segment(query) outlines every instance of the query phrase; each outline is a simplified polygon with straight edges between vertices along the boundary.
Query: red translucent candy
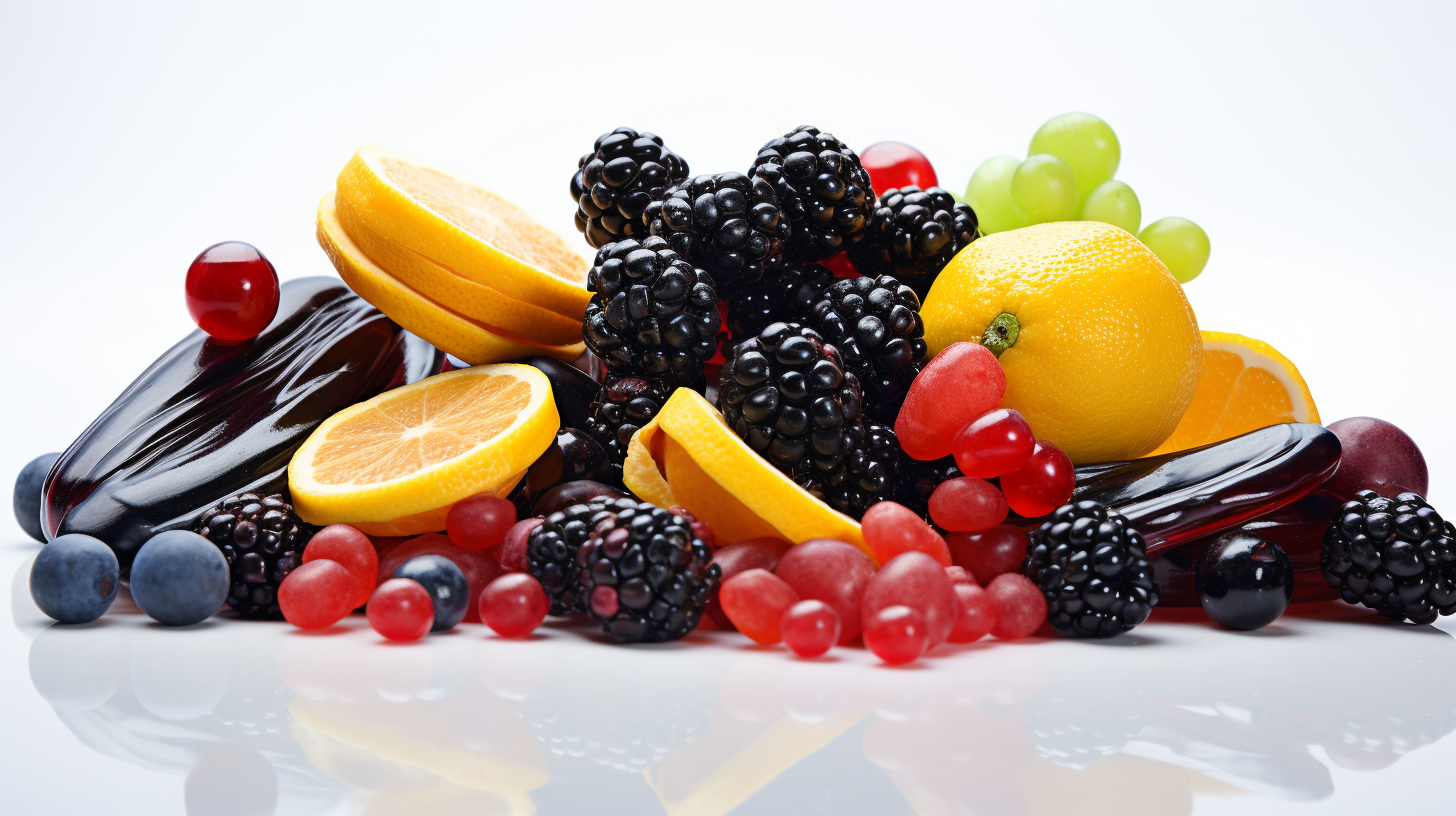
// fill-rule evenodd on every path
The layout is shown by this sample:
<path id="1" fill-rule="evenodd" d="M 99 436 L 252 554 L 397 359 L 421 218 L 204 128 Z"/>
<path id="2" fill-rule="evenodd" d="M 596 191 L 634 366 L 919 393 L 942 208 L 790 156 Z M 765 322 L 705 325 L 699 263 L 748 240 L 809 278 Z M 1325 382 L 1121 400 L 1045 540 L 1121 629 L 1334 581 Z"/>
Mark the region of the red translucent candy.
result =
<path id="1" fill-rule="evenodd" d="M 944 568 L 946 575 L 953 585 L 958 584 L 976 584 L 975 580 L 973 576 L 969 571 L 962 567 L 953 565 Z"/>
<path id="2" fill-rule="evenodd" d="M 192 263 L 187 272 L 185 284 L 186 306 L 195 323 L 209 335 L 219 340 L 234 342 L 254 338 L 267 327 L 277 313 L 280 297 L 279 281 L 273 265 L 252 245 L 241 242 L 223 242 L 207 248 Z"/>
<path id="3" fill-rule="evenodd" d="M 392 578 L 380 584 L 371 597 L 366 608 L 366 616 L 372 628 L 385 638 L 398 641 L 413 641 L 421 638 L 430 631 L 435 619 L 434 608 L 429 592 L 418 582 L 405 578 Z"/>
<path id="4" fill-rule="evenodd" d="M 343 565 L 331 560 L 319 559 L 302 564 L 287 575 L 279 586 L 277 598 L 284 618 L 293 625 L 302 629 L 319 629 L 329 627 L 343 619 L 356 606 L 353 602 L 358 582 Z"/>
<path id="5" fill-rule="evenodd" d="M 872 187 L 878 195 L 884 195 L 888 190 L 909 186 L 916 186 L 922 189 L 938 186 L 937 175 L 928 158 L 914 147 L 900 142 L 887 141 L 873 144 L 860 153 L 860 160 L 870 177 Z"/>
<path id="6" fill-rule="evenodd" d="M 959 606 L 959 610 L 955 624 L 948 638 L 949 643 L 970 643 L 979 640 L 992 631 L 998 619 L 996 608 L 989 593 L 981 587 L 970 583 L 955 585 L 954 590 Z"/>
<path id="7" fill-rule="evenodd" d="M 784 612 L 780 625 L 781 635 L 785 645 L 798 656 L 808 658 L 821 656 L 838 642 L 841 625 L 838 615 L 832 607 L 822 601 L 810 599 L 800 601 Z"/>
<path id="8" fill-rule="evenodd" d="M 465 622 L 479 622 L 478 601 L 480 594 L 489 583 L 502 574 L 501 566 L 490 551 L 467 549 L 454 544 L 445 534 L 429 533 L 400 543 L 381 555 L 378 580 L 382 582 L 391 577 L 399 566 L 416 556 L 433 554 L 442 556 L 452 561 L 460 568 L 466 579 L 470 594 L 467 604 Z"/>
<path id="9" fill-rule="evenodd" d="M 996 619 L 990 633 L 1001 640 L 1013 640 L 1030 636 L 1046 621 L 1047 607 L 1045 596 L 1030 580 L 1018 573 L 1007 573 L 997 577 L 984 588 L 995 610 Z"/>
<path id="10" fill-rule="evenodd" d="M 984 586 L 1001 574 L 1018 572 L 1025 558 L 1029 542 L 1027 532 L 1013 525 L 1001 524 L 979 532 L 960 532 L 947 534 L 946 541 L 952 555 L 953 563 L 966 569 L 978 584 Z"/>
<path id="11" fill-rule="evenodd" d="M 959 470 L 966 476 L 986 479 L 996 477 L 1015 470 L 1026 464 L 1033 452 L 1035 441 L 1030 425 L 1018 411 L 998 407 L 982 415 L 961 429 L 952 440 L 952 452 Z"/>
<path id="12" fill-rule="evenodd" d="M 896 665 L 913 662 L 929 649 L 929 638 L 925 616 L 919 611 L 909 606 L 897 605 L 884 608 L 865 618 L 863 638 L 866 647 L 888 665 Z"/>
<path id="13" fill-rule="evenodd" d="M 544 522 L 544 518 L 534 517 L 516 522 L 507 532 L 498 556 L 501 569 L 506 572 L 524 572 L 528 570 L 526 553 L 531 531 Z"/>
<path id="14" fill-rule="evenodd" d="M 356 609 L 365 605 L 375 589 L 378 571 L 378 558 L 373 542 L 365 534 L 350 526 L 343 524 L 334 524 L 323 528 L 310 539 L 303 553 L 303 563 L 309 563 L 316 559 L 326 559 L 339 563 L 349 572 L 355 583 L 355 591 L 350 609 Z"/>
<path id="15" fill-rule="evenodd" d="M 981 479 L 966 477 L 959 477 L 946 480 L 936 487 L 929 500 L 929 509 L 932 520 L 940 527 L 949 531 L 979 531 L 998 525 L 1007 518 L 1007 505 L 1000 491 L 993 485 Z"/>
<path id="16" fill-rule="evenodd" d="M 923 553 L 910 552 L 900 555 L 883 565 L 866 588 L 862 600 L 862 615 L 866 626 L 873 615 L 888 606 L 905 605 L 917 610 L 924 616 L 929 639 L 927 648 L 934 648 L 945 641 L 954 625 L 958 607 L 952 584 L 942 565 Z"/>
<path id="17" fill-rule="evenodd" d="M 999 405 L 1006 388 L 1005 374 L 989 349 L 977 343 L 959 342 L 947 347 L 928 363 L 910 386 L 894 427 L 896 436 L 906 454 L 916 459 L 930 461 L 951 455 L 954 436 L 974 420 Z"/>
<path id="18" fill-rule="evenodd" d="M 838 278 L 851 278 L 860 277 L 860 274 L 848 258 L 846 252 L 839 252 L 819 263 L 829 269 Z"/>
<path id="19" fill-rule="evenodd" d="M 447 535 L 452 542 L 467 549 L 483 549 L 493 547 L 502 543 L 507 533 L 517 520 L 517 511 L 513 502 L 490 493 L 481 493 L 456 502 L 448 512 L 446 522 Z"/>
<path id="20" fill-rule="evenodd" d="M 787 548 L 787 543 L 775 538 L 756 538 L 728 545 L 714 553 L 711 563 L 719 565 L 721 571 L 720 584 L 733 576 L 751 569 L 762 569 L 772 572 L 776 569 L 780 556 Z M 721 603 L 716 592 L 708 600 L 704 610 L 705 617 L 711 619 L 722 629 L 732 631 L 734 626 L 722 609 Z"/>
<path id="21" fill-rule="evenodd" d="M 845 542 L 831 539 L 813 539 L 796 545 L 779 559 L 775 574 L 793 588 L 800 598 L 823 601 L 837 611 L 841 624 L 838 643 L 842 645 L 851 642 L 860 635 L 862 628 L 861 602 L 864 590 L 876 573 L 874 562 L 859 549 Z"/>
<path id="22" fill-rule="evenodd" d="M 766 570 L 759 568 L 745 571 L 722 583 L 719 595 L 724 612 L 738 630 L 760 644 L 769 645 L 777 643 L 781 640 L 780 624 L 785 612 L 800 600 L 792 588 L 781 579 Z"/>
<path id="23" fill-rule="evenodd" d="M 1037 440 L 1031 458 L 1020 468 L 1000 477 L 1001 489 L 1007 504 L 1013 512 L 1024 517 L 1033 518 L 1049 514 L 1070 500 L 1075 484 L 1075 470 L 1068 456 L 1059 448 L 1051 443 Z"/>
<path id="24" fill-rule="evenodd" d="M 862 533 L 865 541 L 878 561 L 883 564 L 904 552 L 917 551 L 930 555 L 944 566 L 952 565 L 950 553 L 943 538 L 915 512 L 895 502 L 883 501 L 871 506 L 865 513 L 861 521 Z"/>
<path id="25" fill-rule="evenodd" d="M 549 611 L 550 603 L 542 587 L 533 576 L 522 572 L 512 572 L 492 581 L 480 595 L 478 610 L 481 620 L 500 636 L 507 638 L 520 638 L 530 634 L 540 625 Z"/>

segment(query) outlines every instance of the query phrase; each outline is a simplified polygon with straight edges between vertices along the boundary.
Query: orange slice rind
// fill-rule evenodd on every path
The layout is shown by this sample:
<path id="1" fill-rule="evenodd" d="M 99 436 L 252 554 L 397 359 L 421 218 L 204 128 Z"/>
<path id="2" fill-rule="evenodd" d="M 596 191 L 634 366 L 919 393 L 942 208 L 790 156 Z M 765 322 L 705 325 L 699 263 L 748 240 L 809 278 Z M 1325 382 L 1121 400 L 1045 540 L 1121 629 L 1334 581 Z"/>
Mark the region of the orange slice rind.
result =
<path id="1" fill-rule="evenodd" d="M 453 504 L 383 522 L 367 522 L 355 521 L 350 525 L 367 535 L 383 537 L 404 537 L 447 530 L 446 522 Z M 526 474 L 521 473 L 508 478 L 503 484 L 483 489 L 476 493 L 489 493 L 505 498 Z"/>

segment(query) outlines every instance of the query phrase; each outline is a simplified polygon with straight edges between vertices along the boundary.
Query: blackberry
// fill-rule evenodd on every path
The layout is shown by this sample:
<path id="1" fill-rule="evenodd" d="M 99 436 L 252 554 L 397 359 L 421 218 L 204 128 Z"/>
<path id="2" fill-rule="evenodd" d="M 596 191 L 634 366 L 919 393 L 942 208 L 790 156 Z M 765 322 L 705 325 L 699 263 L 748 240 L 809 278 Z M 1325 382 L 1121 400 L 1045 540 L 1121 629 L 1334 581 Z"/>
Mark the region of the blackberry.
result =
<path id="1" fill-rule="evenodd" d="M 1159 590 L 1145 556 L 1146 548 L 1143 538 L 1122 515 L 1095 501 L 1080 501 L 1059 507 L 1048 521 L 1031 534 L 1028 553 L 1020 571 L 1041 588 L 1048 602 L 1048 621 L 1058 632 L 1078 637 L 1113 637 L 1144 622 L 1158 601 Z"/>
<path id="2" fill-rule="evenodd" d="M 263 496 L 253 493 L 243 493 L 226 499 L 204 513 L 194 530 L 218 547 L 229 562 L 231 582 L 227 605 L 245 618 L 279 618 L 281 614 L 277 599 L 277 590 L 284 578 L 301 564 L 304 548 L 316 529 L 300 520 L 282 494 Z"/>
<path id="3" fill-rule="evenodd" d="M 876 278 L 864 277 L 838 280 L 826 288 L 818 301 L 812 308 L 807 322 L 841 353 L 845 366 L 859 381 L 864 397 L 864 416 L 889 424 L 894 423 L 909 387 L 921 369 L 927 351 L 919 299 L 911 289 L 888 275 Z"/>
<path id="4" fill-rule="evenodd" d="M 913 459 L 907 456 L 901 460 L 901 467 L 894 498 L 899 503 L 913 510 L 923 517 L 928 518 L 928 501 L 936 487 L 943 482 L 963 475 L 959 470 L 953 457 L 949 456 L 937 460 L 925 461 Z"/>
<path id="5" fill-rule="evenodd" d="M 1402 493 L 1391 499 L 1366 489 L 1342 506 L 1326 530 L 1321 556 L 1321 570 L 1328 583 L 1337 590 L 1347 603 L 1364 605 L 1393 620 L 1429 624 L 1439 616 L 1456 613 L 1456 529 L 1416 493 Z"/>
<path id="6" fill-rule="evenodd" d="M 689 171 L 686 161 L 664 146 L 661 138 L 654 134 L 621 127 L 596 139 L 592 151 L 582 156 L 570 185 L 572 198 L 577 204 L 576 225 L 594 249 L 625 238 L 645 238 L 648 234 L 643 214 L 649 204 L 661 196 L 668 187 L 686 178 Z"/>
<path id="7" fill-rule="evenodd" d="M 791 227 L 769 182 L 730 172 L 701 175 L 675 185 L 659 200 L 648 205 L 644 217 L 651 235 L 665 239 L 676 252 L 708 271 L 717 283 L 720 293 L 726 296 L 782 265 L 784 247 L 790 236 Z"/>
<path id="8" fill-rule="evenodd" d="M 876 199 L 870 180 L 856 153 L 832 135 L 807 124 L 767 143 L 759 151 L 749 175 L 771 183 L 784 212 L 793 223 L 787 253 L 790 258 L 806 261 L 822 260 L 857 243 L 867 235 Z"/>
<path id="9" fill-rule="evenodd" d="M 717 308 L 718 296 L 711 277 L 688 262 L 661 238 L 650 237 L 640 241 L 630 239 L 602 246 L 588 275 L 587 288 L 594 293 L 585 310 L 583 335 L 587 345 L 613 373 L 620 375 L 636 374 L 670 378 L 675 384 L 688 385 L 702 377 L 703 363 L 715 355 L 721 318 Z"/>
<path id="10" fill-rule="evenodd" d="M 835 281 L 835 276 L 829 269 L 818 264 L 793 261 L 786 261 L 779 270 L 768 273 L 760 280 L 742 287 L 727 295 L 726 300 L 731 331 L 735 339 L 757 336 L 764 328 L 775 322 L 804 322 L 824 289 Z"/>
<path id="11" fill-rule="evenodd" d="M 817 492 L 835 509 L 855 519 L 861 518 L 868 507 L 880 501 L 893 499 L 898 488 L 904 454 L 891 428 L 873 421 L 866 421 L 853 425 L 847 437 L 848 449 L 843 468 L 829 474 Z"/>
<path id="12" fill-rule="evenodd" d="M 529 535 L 526 555 L 528 572 L 540 582 L 551 604 L 550 614 L 560 616 L 579 614 L 585 610 L 577 604 L 578 552 L 597 525 L 621 512 L 638 507 L 638 503 L 630 499 L 598 497 L 549 514 Z"/>
<path id="13" fill-rule="evenodd" d="M 955 201 L 947 191 L 936 186 L 925 190 L 910 186 L 887 191 L 880 197 L 867 238 L 849 250 L 849 258 L 859 272 L 865 275 L 892 275 L 908 285 L 923 299 L 940 272 L 960 250 L 980 237 L 977 216 L 970 206 Z"/>
<path id="14" fill-rule="evenodd" d="M 818 483 L 841 468 L 850 448 L 848 437 L 860 414 L 861 392 L 854 375 L 845 370 L 839 352 L 816 332 L 797 323 L 773 323 L 756 336 L 737 345 L 721 372 L 718 391 L 720 407 L 729 426 L 766 460 L 804 486 Z"/>
<path id="15" fill-rule="evenodd" d="M 609 377 L 607 383 L 599 392 L 589 407 L 587 431 L 597 440 L 605 451 L 609 467 L 620 485 L 623 465 L 631 438 L 639 429 L 654 418 L 670 396 L 675 387 L 665 378 Z"/>
<path id="16" fill-rule="evenodd" d="M 644 503 L 598 522 L 578 555 L 577 603 L 619 643 L 658 642 L 679 639 L 695 628 L 705 605 L 721 578 L 721 567 L 710 563 L 712 555 L 707 545 L 695 535 L 691 520 L 671 511 Z"/>

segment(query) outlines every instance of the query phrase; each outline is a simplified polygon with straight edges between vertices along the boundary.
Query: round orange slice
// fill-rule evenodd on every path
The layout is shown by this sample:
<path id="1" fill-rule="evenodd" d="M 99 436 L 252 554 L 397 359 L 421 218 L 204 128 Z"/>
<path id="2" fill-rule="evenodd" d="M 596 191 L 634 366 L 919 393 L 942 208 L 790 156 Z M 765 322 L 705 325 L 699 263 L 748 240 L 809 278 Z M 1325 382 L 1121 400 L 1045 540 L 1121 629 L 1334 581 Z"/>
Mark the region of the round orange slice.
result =
<path id="1" fill-rule="evenodd" d="M 516 474 L 523 472 L 553 441 L 560 423 L 548 379 L 536 368 L 512 363 L 472 367 L 439 375 L 385 393 L 341 411 L 323 422 L 296 452 L 289 466 L 289 488 L 300 517 L 313 524 L 387 522 L 437 510 L 476 493 L 496 490 Z"/>

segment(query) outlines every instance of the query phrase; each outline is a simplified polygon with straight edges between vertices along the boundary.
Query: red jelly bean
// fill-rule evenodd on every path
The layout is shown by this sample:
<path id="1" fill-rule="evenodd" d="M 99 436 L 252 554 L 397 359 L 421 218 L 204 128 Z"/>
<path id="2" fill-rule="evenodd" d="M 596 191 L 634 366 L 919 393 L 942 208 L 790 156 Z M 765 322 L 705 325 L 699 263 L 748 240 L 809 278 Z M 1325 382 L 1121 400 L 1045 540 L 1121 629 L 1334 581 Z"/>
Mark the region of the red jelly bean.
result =
<path id="1" fill-rule="evenodd" d="M 867 586 L 862 599 L 862 616 L 865 621 L 881 609 L 895 605 L 905 605 L 917 609 L 925 618 L 929 640 L 928 648 L 934 648 L 945 641 L 954 625 L 958 607 L 952 583 L 943 566 L 927 555 L 919 552 L 907 552 L 884 564 Z"/>
<path id="2" fill-rule="evenodd" d="M 959 605 L 959 614 L 947 641 L 954 643 L 971 643 L 979 640 L 989 633 L 995 627 L 997 620 L 997 610 L 988 591 L 972 583 L 956 584 L 954 589 Z"/>
<path id="3" fill-rule="evenodd" d="M 719 595 L 724 612 L 738 630 L 760 644 L 769 645 L 777 643 L 781 640 L 780 624 L 785 611 L 801 600 L 786 582 L 764 569 L 750 569 L 722 583 Z"/>
<path id="4" fill-rule="evenodd" d="M 780 558 L 775 574 L 793 588 L 800 598 L 820 600 L 832 607 L 839 616 L 841 627 L 838 643 L 842 645 L 851 642 L 860 635 L 862 628 L 861 601 L 865 588 L 875 575 L 875 564 L 858 548 L 845 542 L 831 539 L 814 539 L 796 545 Z"/>
<path id="5" fill-rule="evenodd" d="M 728 545 L 714 553 L 711 563 L 719 565 L 721 572 L 720 585 L 729 578 L 751 569 L 763 569 L 773 572 L 777 567 L 780 555 L 788 546 L 785 542 L 772 538 L 756 538 Z M 708 599 L 704 611 L 705 617 L 714 621 L 721 629 L 733 631 L 735 627 L 724 611 L 716 593 Z"/>
<path id="6" fill-rule="evenodd" d="M 356 609 L 365 605 L 375 589 L 379 564 L 374 544 L 365 534 L 348 525 L 334 524 L 325 527 L 313 536 L 306 546 L 303 555 L 303 562 L 308 563 L 316 559 L 327 559 L 337 562 L 346 568 L 354 580 L 356 589 L 350 608 Z"/>
<path id="7" fill-rule="evenodd" d="M 908 186 L 916 186 L 924 190 L 938 185 L 938 178 L 932 165 L 926 156 L 914 147 L 900 142 L 887 141 L 873 144 L 860 153 L 860 160 L 870 177 L 872 187 L 878 195 L 884 195 L 888 190 Z"/>
<path id="8" fill-rule="evenodd" d="M 929 501 L 930 516 L 937 525 L 949 531 L 979 531 L 998 525 L 1007 518 L 1007 504 L 999 490 L 993 485 L 981 479 L 966 477 L 959 477 L 946 480 L 936 487 Z"/>
<path id="9" fill-rule="evenodd" d="M 1026 532 L 1012 525 L 1001 524 L 979 532 L 960 532 L 947 534 L 946 542 L 951 552 L 953 563 L 969 571 L 975 582 L 983 586 L 988 585 L 997 575 L 1018 572 L 1025 558 L 1029 542 Z"/>
<path id="10" fill-rule="evenodd" d="M 908 391 L 894 428 L 897 438 L 906 454 L 916 459 L 929 461 L 951 455 L 954 436 L 973 420 L 998 406 L 1006 390 L 1005 375 L 992 352 L 978 343 L 960 342 L 948 346 L 932 359 L 915 379 Z"/>
<path id="11" fill-rule="evenodd" d="M 1008 573 L 996 577 L 985 589 L 996 612 L 996 621 L 990 633 L 1001 640 L 1013 640 L 1031 636 L 1045 620 L 1047 615 L 1047 603 L 1044 595 L 1030 580 L 1018 573 Z"/>
<path id="12" fill-rule="evenodd" d="M 403 542 L 392 548 L 380 558 L 380 572 L 378 580 L 382 582 L 392 576 L 394 571 L 405 562 L 419 555 L 435 554 L 443 556 L 455 563 L 465 576 L 470 593 L 464 622 L 479 622 L 478 609 L 479 595 L 490 582 L 502 574 L 501 566 L 490 551 L 466 549 L 455 544 L 444 534 L 430 533 Z"/>
<path id="13" fill-rule="evenodd" d="M 507 532 L 498 557 L 501 568 L 506 572 L 528 572 L 528 566 L 526 553 L 531 531 L 544 522 L 544 518 L 534 517 L 516 522 Z"/>
<path id="14" fill-rule="evenodd" d="M 186 276 L 185 289 L 187 307 L 195 323 L 210 336 L 222 341 L 235 342 L 255 337 L 265 329 L 276 315 L 280 297 L 278 277 L 272 264 L 252 245 L 241 242 L 223 242 L 207 248 L 191 263 Z"/>
<path id="15" fill-rule="evenodd" d="M 952 441 L 952 452 L 959 470 L 966 476 L 986 479 L 996 477 L 1015 470 L 1026 464 L 1033 452 L 1035 442 L 1030 425 L 1019 412 L 1011 409 L 997 408 L 978 417 L 959 431 Z"/>
<path id="16" fill-rule="evenodd" d="M 864 624 L 864 640 L 866 647 L 887 664 L 898 665 L 916 660 L 929 649 L 929 638 L 925 616 L 918 610 L 902 604 L 884 608 L 867 617 Z"/>
<path id="17" fill-rule="evenodd" d="M 394 578 L 385 581 L 375 590 L 366 607 L 366 616 L 372 628 L 381 635 L 391 640 L 404 641 L 418 640 L 430 631 L 435 619 L 434 608 L 429 592 L 416 581 L 405 578 Z"/>
<path id="18" fill-rule="evenodd" d="M 357 579 L 342 565 L 332 560 L 318 559 L 301 565 L 288 574 L 279 586 L 277 598 L 284 617 L 288 622 L 301 629 L 319 629 L 331 626 L 343 619 L 356 606 L 353 602 L 357 589 Z"/>
<path id="19" fill-rule="evenodd" d="M 483 549 L 496 546 L 502 543 L 508 531 L 517 522 L 517 511 L 514 503 L 491 493 L 481 493 L 456 502 L 448 512 L 446 522 L 447 535 L 452 542 L 467 549 Z"/>
<path id="20" fill-rule="evenodd" d="M 1011 510 L 1024 517 L 1033 518 L 1049 514 L 1070 500 L 1075 484 L 1075 470 L 1068 456 L 1059 448 L 1051 443 L 1037 440 L 1031 458 L 1021 468 L 1001 476 L 1000 483 L 1005 499 Z"/>
<path id="21" fill-rule="evenodd" d="M 895 502 L 883 501 L 872 505 L 865 513 L 861 521 L 862 534 L 866 543 L 871 549 L 876 559 L 882 564 L 905 552 L 916 551 L 926 553 L 947 567 L 952 564 L 950 553 L 943 538 L 915 512 Z"/>
<path id="22" fill-rule="evenodd" d="M 780 628 L 783 641 L 797 656 L 808 658 L 817 657 L 826 653 L 839 639 L 841 626 L 839 617 L 832 607 L 822 601 L 810 599 L 800 601 L 785 611 L 781 619 Z"/>
<path id="23" fill-rule="evenodd" d="M 492 581 L 480 595 L 478 611 L 482 621 L 500 636 L 507 638 L 518 638 L 527 636 L 537 628 L 545 618 L 550 608 L 550 603 L 542 587 L 533 576 L 522 572 L 513 572 Z"/>

